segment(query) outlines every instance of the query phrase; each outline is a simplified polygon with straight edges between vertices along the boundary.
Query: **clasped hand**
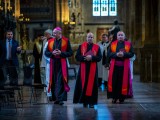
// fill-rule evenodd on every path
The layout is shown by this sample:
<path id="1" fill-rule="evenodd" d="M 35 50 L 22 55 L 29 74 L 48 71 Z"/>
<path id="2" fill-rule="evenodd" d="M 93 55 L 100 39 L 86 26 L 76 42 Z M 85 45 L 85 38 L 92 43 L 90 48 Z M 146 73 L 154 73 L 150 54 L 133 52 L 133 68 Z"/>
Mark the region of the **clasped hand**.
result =
<path id="1" fill-rule="evenodd" d="M 92 56 L 90 55 L 88 55 L 84 57 L 84 60 L 89 61 L 93 60 L 92 59 Z"/>
<path id="2" fill-rule="evenodd" d="M 60 53 L 62 52 L 58 49 L 54 49 L 56 50 L 53 50 L 52 54 L 55 56 L 62 54 Z"/>
<path id="3" fill-rule="evenodd" d="M 117 54 L 118 57 L 123 57 L 124 55 L 125 54 L 121 51 L 120 50 Z"/>

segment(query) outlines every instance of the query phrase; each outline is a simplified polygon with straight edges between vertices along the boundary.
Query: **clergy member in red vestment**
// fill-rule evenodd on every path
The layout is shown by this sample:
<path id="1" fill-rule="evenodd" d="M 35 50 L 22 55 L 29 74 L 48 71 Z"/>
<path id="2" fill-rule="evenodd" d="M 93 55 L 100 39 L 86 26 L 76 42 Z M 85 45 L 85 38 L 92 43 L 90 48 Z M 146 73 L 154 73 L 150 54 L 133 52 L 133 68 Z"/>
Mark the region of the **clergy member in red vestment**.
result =
<path id="1" fill-rule="evenodd" d="M 46 50 L 45 55 L 50 58 L 50 81 L 48 91 L 49 93 L 51 89 L 52 95 L 52 100 L 55 101 L 54 104 L 64 105 L 63 101 L 67 101 L 67 93 L 69 90 L 70 89 L 68 85 L 68 69 L 67 62 L 66 58 L 71 57 L 73 53 L 71 47 L 70 42 L 67 37 L 62 36 L 62 30 L 60 27 L 56 27 L 53 31 L 54 38 L 48 41 L 48 47 Z"/>
<path id="2" fill-rule="evenodd" d="M 96 105 L 98 101 L 98 75 L 97 62 L 99 62 L 100 61 L 102 57 L 101 53 L 100 48 L 98 45 L 93 43 L 94 36 L 93 33 L 88 33 L 87 36 L 87 41 L 82 43 L 79 47 L 76 54 L 76 60 L 80 62 L 80 65 L 76 82 L 74 93 L 73 103 L 83 103 L 83 106 L 86 107 L 89 105 L 90 108 L 94 108 L 94 105 Z"/>
<path id="3" fill-rule="evenodd" d="M 108 85 L 107 96 L 109 98 L 113 98 L 112 103 L 116 103 L 118 99 L 119 101 L 119 103 L 123 103 L 126 97 L 130 96 L 130 92 L 129 92 L 131 88 L 129 85 L 131 79 L 130 72 L 130 60 L 129 58 L 133 57 L 134 54 L 133 49 L 131 42 L 127 41 L 125 41 L 125 36 L 124 32 L 120 31 L 117 34 L 117 40 L 111 43 L 110 49 L 108 51 L 108 55 L 111 59 L 109 73 Z"/>

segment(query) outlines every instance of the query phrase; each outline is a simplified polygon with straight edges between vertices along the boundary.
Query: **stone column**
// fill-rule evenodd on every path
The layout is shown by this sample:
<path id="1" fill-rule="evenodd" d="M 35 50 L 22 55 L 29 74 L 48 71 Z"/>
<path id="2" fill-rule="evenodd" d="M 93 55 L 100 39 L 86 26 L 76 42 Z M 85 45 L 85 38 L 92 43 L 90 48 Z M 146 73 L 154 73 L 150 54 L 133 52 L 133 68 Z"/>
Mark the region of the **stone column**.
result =
<path id="1" fill-rule="evenodd" d="M 19 44 L 20 42 L 20 24 L 18 23 L 18 19 L 20 15 L 20 0 L 15 0 L 15 17 L 17 25 L 16 23 L 15 39 L 19 40 Z"/>
<path id="2" fill-rule="evenodd" d="M 61 4 L 62 0 L 56 0 L 56 26 L 61 26 L 61 15 L 62 11 L 61 6 L 62 8 L 62 2 Z"/>
<path id="3" fill-rule="evenodd" d="M 133 43 L 134 41 L 134 32 L 135 26 L 134 28 L 135 24 L 135 0 L 131 0 L 133 1 L 130 1 L 130 16 L 129 20 L 130 18 L 129 24 L 130 22 L 130 29 L 129 38 Z"/>
<path id="4" fill-rule="evenodd" d="M 144 82 L 160 82 L 159 69 L 160 69 L 159 64 L 159 58 L 160 56 L 159 51 L 160 47 L 159 36 L 159 16 L 159 4 L 158 6 L 159 1 L 157 0 L 145 0 L 145 18 L 142 19 L 145 26 L 142 26 L 143 30 L 145 30 L 145 34 L 143 34 L 144 41 L 144 45 L 140 52 L 141 52 L 141 56 L 140 63 L 141 61 L 140 68 L 140 80 Z M 143 10 L 142 14 L 144 12 Z"/>
<path id="5" fill-rule="evenodd" d="M 141 14 L 137 12 L 141 12 L 142 11 L 141 6 L 141 1 L 140 4 L 138 0 L 132 0 L 130 1 L 126 0 L 126 9 L 130 11 L 128 12 L 127 10 L 126 16 L 126 35 L 128 39 L 132 42 L 136 56 L 136 60 L 134 62 L 134 72 L 135 74 L 139 74 L 140 72 L 140 66 L 139 68 L 140 64 L 140 53 L 139 49 L 141 46 L 137 43 L 141 43 L 141 32 L 139 31 L 142 31 L 141 24 L 142 23 L 141 20 Z M 127 13 L 128 13 L 130 14 L 127 15 Z"/>
<path id="6" fill-rule="evenodd" d="M 160 33 L 160 27 L 160 22 L 158 22 L 158 34 L 159 32 Z M 160 1 L 158 1 L 158 9 L 159 7 L 158 11 L 160 11 Z M 158 21 L 160 21 L 160 12 L 158 12 Z M 159 63 L 158 61 L 158 64 L 160 67 L 160 56 L 158 58 Z M 160 34 L 158 39 L 159 41 L 158 42 L 160 46 Z M 160 55 L 160 50 L 159 48 L 158 51 L 158 55 Z M 158 73 L 160 73 L 160 68 L 159 66 Z M 160 78 L 160 74 L 158 74 L 158 78 Z"/>
<path id="7" fill-rule="evenodd" d="M 131 32 L 132 36 L 132 41 L 134 48 L 134 49 L 136 56 L 136 60 L 134 62 L 134 73 L 136 74 L 140 73 L 140 58 L 141 56 L 139 48 L 143 47 L 142 46 L 142 8 L 143 4 L 142 6 L 142 1 L 138 0 L 134 0 L 134 3 L 131 4 L 134 4 L 134 8 L 132 8 L 133 14 L 132 13 L 133 18 L 133 22 L 131 23 L 132 29 L 133 32 Z"/>

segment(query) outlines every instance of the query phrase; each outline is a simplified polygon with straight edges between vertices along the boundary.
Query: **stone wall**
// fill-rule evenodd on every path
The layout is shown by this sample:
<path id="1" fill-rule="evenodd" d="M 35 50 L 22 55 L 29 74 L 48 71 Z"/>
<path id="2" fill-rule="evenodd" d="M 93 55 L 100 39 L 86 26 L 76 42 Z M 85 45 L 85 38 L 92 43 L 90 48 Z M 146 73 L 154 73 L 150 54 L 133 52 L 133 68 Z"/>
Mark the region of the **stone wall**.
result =
<path id="1" fill-rule="evenodd" d="M 159 54 L 160 48 L 160 35 L 159 37 L 160 29 L 160 3 L 158 0 L 133 0 L 131 1 L 127 1 L 126 3 L 128 7 L 126 8 L 130 8 L 129 13 L 127 18 L 128 22 L 126 22 L 126 27 L 128 30 L 127 34 L 128 34 L 130 40 L 132 41 L 135 52 L 137 57 L 134 63 L 134 73 L 140 74 L 141 81 L 146 82 L 160 82 L 160 52 Z"/>

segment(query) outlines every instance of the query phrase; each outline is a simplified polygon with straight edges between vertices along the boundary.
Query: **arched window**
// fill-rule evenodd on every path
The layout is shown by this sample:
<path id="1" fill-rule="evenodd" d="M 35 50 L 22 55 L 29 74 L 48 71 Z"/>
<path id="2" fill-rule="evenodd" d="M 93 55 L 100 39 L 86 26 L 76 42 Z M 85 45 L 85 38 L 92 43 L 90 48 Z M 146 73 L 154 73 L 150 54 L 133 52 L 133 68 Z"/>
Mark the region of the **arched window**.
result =
<path id="1" fill-rule="evenodd" d="M 117 16 L 117 0 L 93 0 L 93 16 Z"/>

